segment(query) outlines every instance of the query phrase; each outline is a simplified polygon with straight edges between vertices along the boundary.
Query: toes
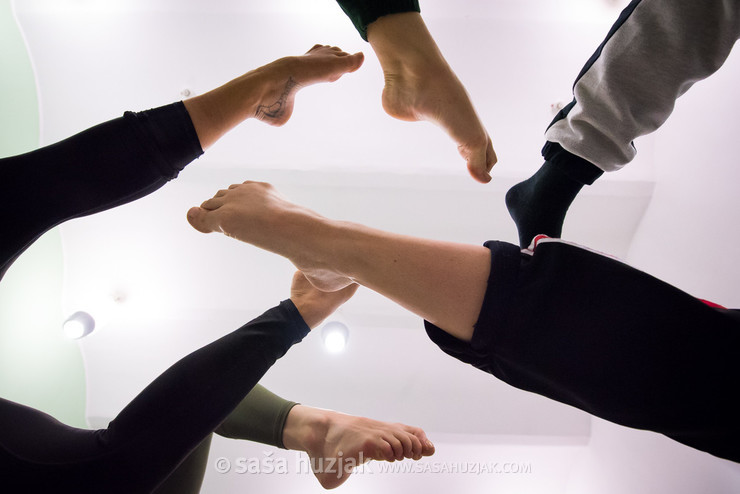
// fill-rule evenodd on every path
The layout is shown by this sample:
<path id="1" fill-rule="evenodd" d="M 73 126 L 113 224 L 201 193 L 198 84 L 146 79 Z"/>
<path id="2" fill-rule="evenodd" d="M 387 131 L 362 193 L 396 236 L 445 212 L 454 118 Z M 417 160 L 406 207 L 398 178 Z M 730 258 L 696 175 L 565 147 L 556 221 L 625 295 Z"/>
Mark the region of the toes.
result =
<path id="1" fill-rule="evenodd" d="M 412 458 L 414 455 L 414 444 L 410 434 L 398 433 L 396 437 L 400 443 L 402 448 L 402 458 L 398 459 L 408 458 Z"/>
<path id="2" fill-rule="evenodd" d="M 361 51 L 351 55 L 346 56 L 348 67 L 348 72 L 353 72 L 359 69 L 362 65 L 364 61 L 364 55 Z"/>
<path id="3" fill-rule="evenodd" d="M 404 456 L 404 447 L 401 441 L 396 437 L 392 435 L 384 439 L 391 445 L 393 452 L 393 460 L 403 460 Z"/>
<path id="4" fill-rule="evenodd" d="M 493 147 L 491 140 L 489 136 L 486 151 L 486 162 L 487 166 L 486 168 L 489 173 L 493 167 L 497 162 L 497 156 Z"/>
<path id="5" fill-rule="evenodd" d="M 402 458 L 402 447 L 397 439 L 391 435 L 386 435 L 384 434 L 382 438 L 381 443 L 378 448 L 379 457 L 386 461 L 393 462 Z"/>
<path id="6" fill-rule="evenodd" d="M 216 210 L 222 206 L 225 200 L 223 195 L 217 196 L 207 200 L 203 202 L 200 206 L 200 208 L 210 211 Z"/>
<path id="7" fill-rule="evenodd" d="M 491 178 L 490 172 L 496 160 L 496 157 L 490 139 L 486 134 L 486 138 L 485 145 L 482 141 L 479 145 L 462 144 L 458 146 L 459 153 L 466 159 L 469 172 L 474 179 L 482 183 L 486 183 L 490 182 Z"/>
<path id="8" fill-rule="evenodd" d="M 191 226 L 202 233 L 210 233 L 215 230 L 210 226 L 208 221 L 209 211 L 199 207 L 193 207 L 188 211 L 187 215 L 187 219 Z"/>
<path id="9" fill-rule="evenodd" d="M 276 190 L 272 184 L 265 182 L 253 181 L 249 180 L 239 184 L 234 184 L 229 187 L 231 189 L 239 187 L 245 185 L 253 187 L 262 188 L 266 190 L 271 190 L 269 191 Z"/>
<path id="10" fill-rule="evenodd" d="M 378 460 L 382 460 L 391 462 L 395 461 L 395 453 L 390 443 L 385 438 L 377 440 L 368 440 L 363 447 L 363 451 L 367 459 Z"/>
<path id="11" fill-rule="evenodd" d="M 481 183 L 487 183 L 491 181 L 491 177 L 489 173 L 490 169 L 486 167 L 486 162 L 480 159 L 472 159 L 468 161 L 467 165 L 470 175 L 476 180 Z"/>
<path id="12" fill-rule="evenodd" d="M 434 454 L 436 450 L 435 446 L 434 445 L 429 439 L 425 438 L 422 442 L 422 455 L 425 456 L 430 456 Z"/>
<path id="13" fill-rule="evenodd" d="M 429 456 L 435 453 L 434 446 L 427 437 L 423 429 L 416 427 L 401 424 L 406 433 L 408 433 L 413 444 L 413 458 L 417 460 L 424 456 Z"/>
<path id="14" fill-rule="evenodd" d="M 406 457 L 411 459 L 417 460 L 421 459 L 422 455 L 422 444 L 416 436 L 409 434 L 410 448 Z"/>

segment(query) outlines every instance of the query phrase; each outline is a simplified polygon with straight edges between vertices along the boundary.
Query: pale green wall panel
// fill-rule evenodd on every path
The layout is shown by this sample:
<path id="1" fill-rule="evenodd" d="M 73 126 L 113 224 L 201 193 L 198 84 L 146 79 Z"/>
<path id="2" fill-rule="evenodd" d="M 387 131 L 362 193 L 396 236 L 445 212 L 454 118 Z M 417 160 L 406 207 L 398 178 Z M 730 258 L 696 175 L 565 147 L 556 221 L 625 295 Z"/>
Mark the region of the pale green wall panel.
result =
<path id="1" fill-rule="evenodd" d="M 43 236 L 17 260 L 0 283 L 0 396 L 41 410 L 70 425 L 85 426 L 85 382 L 84 367 L 78 343 L 64 338 L 60 327 L 64 317 L 61 306 L 63 283 L 63 257 L 61 237 L 57 228 Z M 23 39 L 14 17 L 10 0 L 0 0 L 0 157 L 10 156 L 37 148 L 39 140 L 39 112 L 35 80 L 31 62 Z"/>
<path id="2" fill-rule="evenodd" d="M 39 122 L 37 94 L 33 70 L 23 38 L 14 18 L 10 0 L 0 0 L 0 96 L 0 152 L 2 156 L 17 154 L 37 148 L 39 139 Z"/>

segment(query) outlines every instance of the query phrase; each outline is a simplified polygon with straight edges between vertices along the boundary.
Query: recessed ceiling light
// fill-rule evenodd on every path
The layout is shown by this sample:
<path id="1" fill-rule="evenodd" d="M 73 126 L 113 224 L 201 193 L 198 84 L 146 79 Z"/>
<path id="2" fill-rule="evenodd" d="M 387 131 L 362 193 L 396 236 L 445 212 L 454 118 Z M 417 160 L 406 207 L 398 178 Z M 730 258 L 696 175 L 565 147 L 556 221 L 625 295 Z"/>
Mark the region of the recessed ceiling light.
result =
<path id="1" fill-rule="evenodd" d="M 95 327 L 95 322 L 92 316 L 86 312 L 78 311 L 71 315 L 63 324 L 63 330 L 66 337 L 72 339 L 79 339 L 85 337 L 93 331 Z"/>
<path id="2" fill-rule="evenodd" d="M 325 347 L 329 353 L 339 353 L 343 352 L 347 344 L 349 333 L 347 326 L 343 323 L 336 321 L 330 321 L 322 328 L 322 338 Z"/>

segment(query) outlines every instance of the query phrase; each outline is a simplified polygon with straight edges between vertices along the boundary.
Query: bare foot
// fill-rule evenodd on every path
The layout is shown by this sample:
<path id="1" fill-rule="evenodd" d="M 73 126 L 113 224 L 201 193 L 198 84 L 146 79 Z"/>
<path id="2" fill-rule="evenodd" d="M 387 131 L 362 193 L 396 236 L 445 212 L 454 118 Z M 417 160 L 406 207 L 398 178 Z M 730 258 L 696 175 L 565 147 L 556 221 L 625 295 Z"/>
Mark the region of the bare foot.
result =
<path id="1" fill-rule="evenodd" d="M 414 12 L 383 16 L 368 26 L 368 39 L 376 53 L 384 71 L 385 85 L 382 96 L 382 104 L 387 113 L 396 118 L 409 121 L 428 120 L 442 127 L 458 145 L 458 151 L 466 161 L 470 174 L 478 181 L 488 183 L 491 178 L 489 173 L 497 160 L 491 141 L 476 112 L 464 87 L 445 60 L 419 14 Z"/>
<path id="2" fill-rule="evenodd" d="M 355 283 L 351 278 L 334 270 L 331 265 L 331 254 L 327 248 L 332 242 L 331 235 L 336 235 L 336 229 L 331 228 L 332 221 L 308 209 L 291 203 L 281 196 L 270 184 L 248 181 L 217 192 L 214 197 L 189 210 L 187 216 L 189 222 L 197 230 L 204 233 L 221 232 L 231 237 L 286 257 L 304 274 L 311 284 L 323 291 L 338 291 Z"/>
<path id="3" fill-rule="evenodd" d="M 316 45 L 304 55 L 285 57 L 251 71 L 213 90 L 185 101 L 184 103 L 190 115 L 203 150 L 208 148 L 233 127 L 248 118 L 257 118 L 271 125 L 280 126 L 286 123 L 292 114 L 296 94 L 299 89 L 319 82 L 334 82 L 346 73 L 353 72 L 362 65 L 364 58 L 363 53 L 349 54 L 336 47 Z"/>
<path id="4" fill-rule="evenodd" d="M 392 461 L 410 458 L 417 460 L 434 453 L 434 447 L 422 429 L 401 424 L 390 423 L 348 415 L 328 410 L 296 405 L 289 413 L 283 431 L 283 444 L 289 449 L 304 451 L 308 453 L 315 476 L 324 488 L 329 489 L 337 487 L 346 481 L 354 468 L 370 460 Z"/>
<path id="5" fill-rule="evenodd" d="M 350 55 L 339 48 L 316 44 L 305 55 L 282 58 L 256 70 L 263 72 L 266 78 L 264 92 L 255 108 L 255 117 L 271 125 L 280 126 L 287 122 L 292 113 L 296 92 L 302 88 L 319 82 L 334 82 L 346 73 L 355 71 L 362 65 L 364 58 L 362 52 Z"/>

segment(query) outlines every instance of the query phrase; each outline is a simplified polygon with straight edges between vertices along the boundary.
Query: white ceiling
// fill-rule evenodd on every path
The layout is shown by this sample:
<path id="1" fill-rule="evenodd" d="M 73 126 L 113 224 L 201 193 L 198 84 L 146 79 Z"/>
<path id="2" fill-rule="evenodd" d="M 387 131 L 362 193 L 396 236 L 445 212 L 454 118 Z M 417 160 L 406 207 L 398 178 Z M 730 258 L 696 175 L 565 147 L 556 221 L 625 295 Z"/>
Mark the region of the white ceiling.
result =
<path id="1" fill-rule="evenodd" d="M 228 184 L 251 179 L 270 181 L 289 197 L 326 215 L 413 235 L 476 243 L 492 238 L 515 241 L 517 235 L 503 204 L 504 191 L 539 167 L 543 132 L 552 115 L 550 105 L 569 100 L 572 81 L 619 11 L 613 3 L 582 0 L 422 1 L 423 14 L 447 58 L 465 84 L 492 137 L 500 160 L 491 185 L 479 185 L 471 180 L 451 141 L 433 125 L 397 122 L 384 114 L 379 103 L 383 77 L 376 58 L 332 0 L 235 1 L 177 0 L 24 0 L 14 4 L 35 66 L 41 106 L 42 144 L 50 143 L 128 110 L 144 109 L 177 100 L 185 89 L 197 95 L 263 63 L 325 43 L 366 54 L 364 68 L 332 84 L 310 87 L 298 95 L 294 116 L 284 128 L 272 128 L 253 121 L 243 124 L 182 173 L 180 178 L 148 198 L 109 212 L 70 222 L 62 227 L 66 275 L 65 307 L 95 312 L 104 326 L 81 343 L 87 368 L 89 417 L 110 417 L 175 359 L 227 332 L 286 296 L 292 267 L 282 259 L 226 238 L 194 232 L 185 221 L 185 212 Z M 340 312 L 352 331 L 345 355 L 325 355 L 316 334 L 294 349 L 272 369 L 263 382 L 287 399 L 416 425 L 441 433 L 586 437 L 591 427 L 588 416 L 570 408 L 509 387 L 440 353 L 426 337 L 419 320 L 365 289 Z M 567 220 L 567 236 L 623 257 L 653 193 L 652 141 L 645 139 L 638 163 L 602 180 L 584 192 Z"/>

